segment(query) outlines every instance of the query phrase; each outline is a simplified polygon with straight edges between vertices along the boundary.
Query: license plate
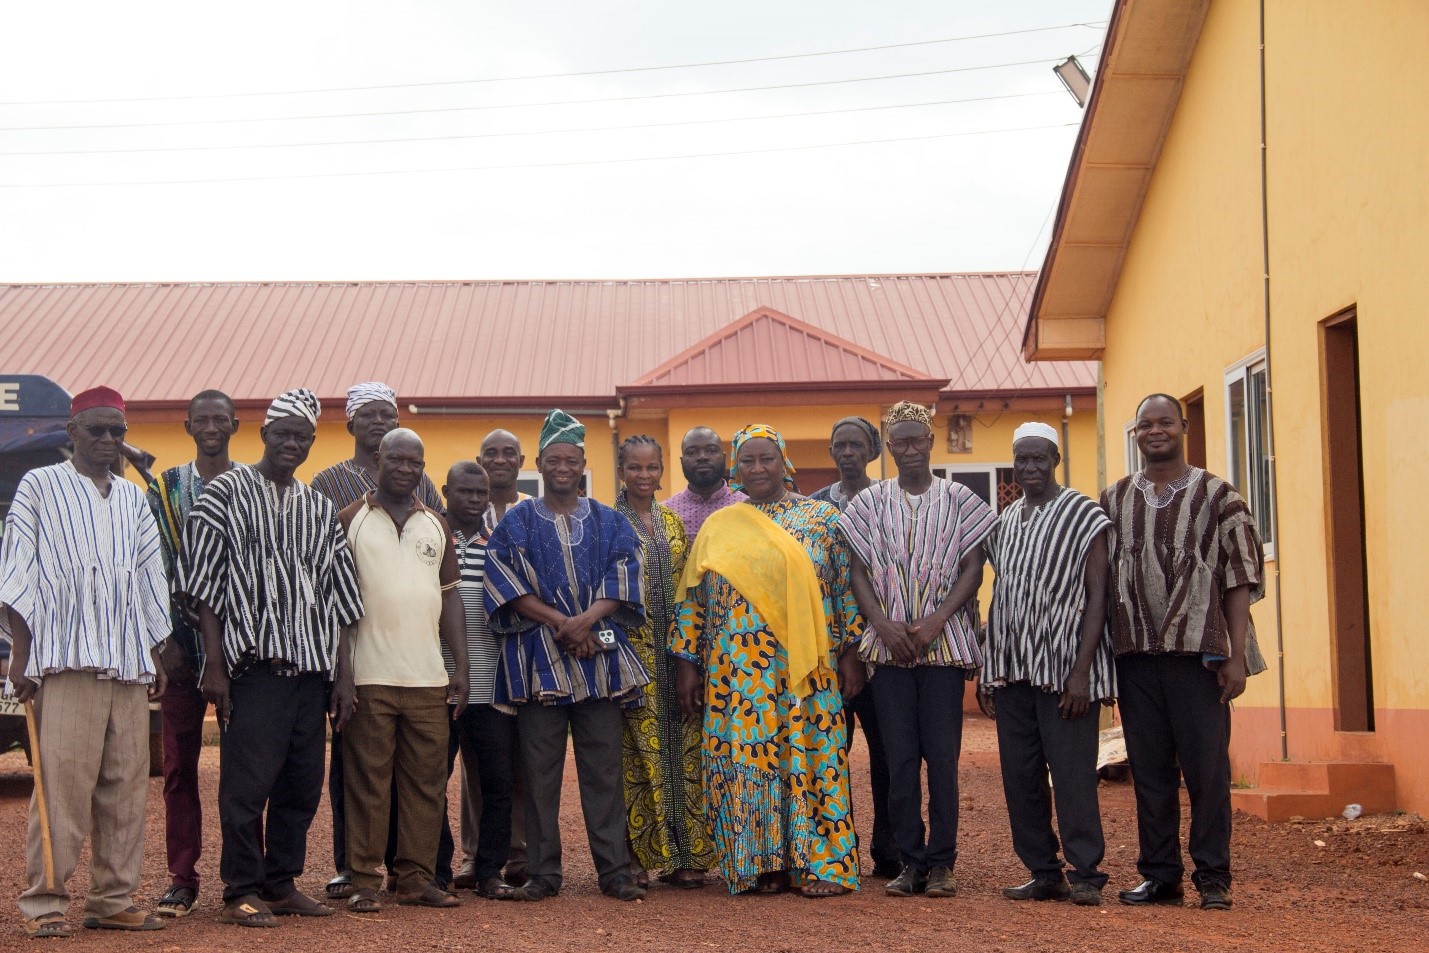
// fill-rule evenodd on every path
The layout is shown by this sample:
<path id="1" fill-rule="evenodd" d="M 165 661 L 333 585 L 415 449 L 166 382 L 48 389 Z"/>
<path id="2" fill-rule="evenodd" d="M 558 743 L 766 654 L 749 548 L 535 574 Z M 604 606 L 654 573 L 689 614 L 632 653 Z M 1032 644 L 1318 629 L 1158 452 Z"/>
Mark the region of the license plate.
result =
<path id="1" fill-rule="evenodd" d="M 12 715 L 23 716 L 24 712 L 23 705 L 13 698 L 8 696 L 0 696 L 0 716 L 7 715 Z"/>

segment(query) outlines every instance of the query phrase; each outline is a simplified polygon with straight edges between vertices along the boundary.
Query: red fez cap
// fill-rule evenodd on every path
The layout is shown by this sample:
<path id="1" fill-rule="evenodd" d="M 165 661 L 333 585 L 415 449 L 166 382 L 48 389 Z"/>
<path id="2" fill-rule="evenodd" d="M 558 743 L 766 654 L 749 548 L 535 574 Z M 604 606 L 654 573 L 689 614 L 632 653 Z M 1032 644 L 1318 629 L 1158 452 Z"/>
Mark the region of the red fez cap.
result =
<path id="1" fill-rule="evenodd" d="M 84 411 L 99 408 L 112 408 L 123 412 L 125 408 L 124 400 L 116 390 L 105 386 L 99 386 L 84 391 L 72 397 L 71 410 L 71 416 L 75 416 Z"/>

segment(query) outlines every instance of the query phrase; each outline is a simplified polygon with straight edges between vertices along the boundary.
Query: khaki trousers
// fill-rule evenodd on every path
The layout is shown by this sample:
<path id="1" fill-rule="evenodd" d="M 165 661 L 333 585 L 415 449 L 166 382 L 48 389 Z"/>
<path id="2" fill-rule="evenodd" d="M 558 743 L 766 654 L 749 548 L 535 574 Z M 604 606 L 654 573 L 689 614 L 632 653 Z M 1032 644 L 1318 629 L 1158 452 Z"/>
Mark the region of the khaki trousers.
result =
<path id="1" fill-rule="evenodd" d="M 52 890 L 46 883 L 39 811 L 34 796 L 30 805 L 27 840 L 27 888 L 19 897 L 19 907 L 26 920 L 55 912 L 67 914 L 70 897 L 65 884 L 75 871 L 87 836 L 91 845 L 91 885 L 82 910 L 85 916 L 107 918 L 131 906 L 141 878 L 149 750 L 147 686 L 123 684 L 85 672 L 67 671 L 44 676 L 36 700 L 41 764 L 52 845 L 55 884 Z"/>
<path id="2" fill-rule="evenodd" d="M 388 836 L 394 779 L 398 801 L 395 870 L 398 892 L 415 893 L 432 883 L 443 815 L 446 810 L 446 757 L 451 734 L 445 686 L 426 688 L 363 685 L 356 688 L 358 708 L 342 731 L 344 766 L 343 771 L 347 859 L 352 871 L 352 883 L 359 888 L 378 889 Z"/>

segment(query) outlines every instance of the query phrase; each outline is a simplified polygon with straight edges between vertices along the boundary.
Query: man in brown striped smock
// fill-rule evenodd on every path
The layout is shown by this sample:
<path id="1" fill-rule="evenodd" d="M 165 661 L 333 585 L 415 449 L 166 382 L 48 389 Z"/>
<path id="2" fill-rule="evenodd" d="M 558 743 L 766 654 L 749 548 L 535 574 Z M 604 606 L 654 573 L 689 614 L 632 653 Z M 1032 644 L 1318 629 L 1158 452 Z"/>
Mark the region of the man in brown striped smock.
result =
<path id="1" fill-rule="evenodd" d="M 1177 399 L 1158 393 L 1141 401 L 1135 423 L 1136 443 L 1147 461 L 1145 469 L 1121 480 L 1103 493 L 1101 502 L 1112 522 L 1108 625 L 1116 658 L 1118 692 L 1137 804 L 1141 884 L 1118 895 L 1125 904 L 1181 903 L 1183 866 L 1179 842 L 1179 777 L 1184 776 L 1192 813 L 1188 846 L 1203 910 L 1230 908 L 1230 702 L 1244 691 L 1247 676 L 1265 670 L 1250 620 L 1249 605 L 1263 596 L 1263 551 L 1252 513 L 1231 484 L 1185 462 L 1184 445 L 1187 422 Z"/>

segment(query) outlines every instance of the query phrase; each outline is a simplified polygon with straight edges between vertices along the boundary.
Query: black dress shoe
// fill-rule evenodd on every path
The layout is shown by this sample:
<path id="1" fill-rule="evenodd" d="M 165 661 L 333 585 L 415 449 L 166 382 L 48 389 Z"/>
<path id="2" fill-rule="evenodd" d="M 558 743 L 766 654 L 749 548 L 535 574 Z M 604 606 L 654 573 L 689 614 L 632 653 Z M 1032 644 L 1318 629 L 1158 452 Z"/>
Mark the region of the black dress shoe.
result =
<path id="1" fill-rule="evenodd" d="M 1180 884 L 1170 884 L 1148 878 L 1132 889 L 1119 891 L 1118 898 L 1121 903 L 1129 905 L 1145 905 L 1158 904 L 1181 905 L 1184 897 L 1184 891 Z"/>
<path id="2" fill-rule="evenodd" d="M 876 862 L 872 870 L 872 876 L 882 879 L 891 880 L 897 878 L 902 871 L 903 867 L 901 862 Z"/>
<path id="3" fill-rule="evenodd" d="M 1054 880 L 1034 879 L 1015 887 L 1004 888 L 1001 893 L 1006 899 L 1021 901 L 1033 901 L 1066 900 L 1070 895 L 1070 888 L 1064 877 Z"/>

